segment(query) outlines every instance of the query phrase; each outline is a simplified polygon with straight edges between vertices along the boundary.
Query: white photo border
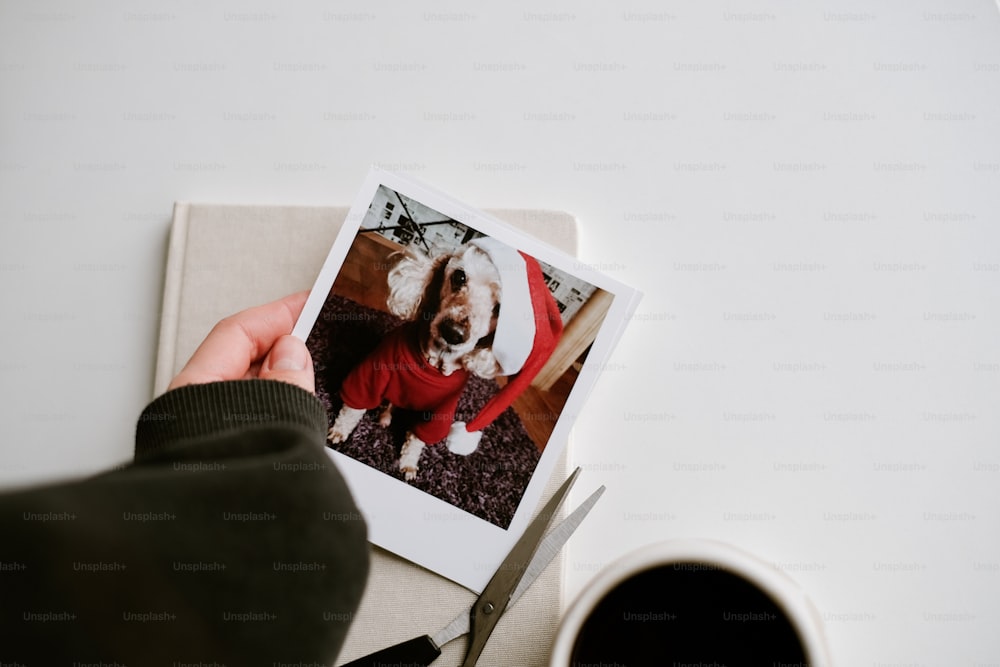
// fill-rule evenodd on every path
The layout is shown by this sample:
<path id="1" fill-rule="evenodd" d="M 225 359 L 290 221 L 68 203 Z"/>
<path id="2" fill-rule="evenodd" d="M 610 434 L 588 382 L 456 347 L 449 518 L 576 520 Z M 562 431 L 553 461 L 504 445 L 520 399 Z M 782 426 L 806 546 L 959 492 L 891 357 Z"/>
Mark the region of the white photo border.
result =
<path id="1" fill-rule="evenodd" d="M 508 527 L 504 529 L 328 447 L 327 451 L 343 474 L 369 528 L 369 541 L 478 593 L 482 591 L 530 521 L 569 438 L 571 427 L 594 383 L 640 299 L 641 294 L 572 257 L 491 216 L 408 177 L 373 167 L 357 196 L 317 278 L 292 334 L 305 342 L 317 320 L 380 184 L 415 200 L 455 220 L 609 292 L 614 297 L 583 366 Z"/>

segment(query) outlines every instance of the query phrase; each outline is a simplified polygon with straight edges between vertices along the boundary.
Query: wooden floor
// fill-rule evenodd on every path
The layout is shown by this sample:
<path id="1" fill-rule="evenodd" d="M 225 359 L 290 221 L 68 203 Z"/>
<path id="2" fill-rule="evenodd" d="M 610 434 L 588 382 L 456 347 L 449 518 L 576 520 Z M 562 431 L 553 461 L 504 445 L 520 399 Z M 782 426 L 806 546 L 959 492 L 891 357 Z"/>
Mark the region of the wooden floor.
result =
<path id="1" fill-rule="evenodd" d="M 547 392 L 530 386 L 515 402 L 513 406 L 540 452 L 544 449 L 564 406 L 578 374 L 575 366 L 571 366 L 553 385 Z"/>
<path id="2" fill-rule="evenodd" d="M 332 288 L 334 293 L 376 310 L 387 312 L 386 300 L 388 296 L 387 276 L 392 254 L 399 251 L 401 247 L 377 235 L 362 234 L 357 237 L 348 253 Z"/>

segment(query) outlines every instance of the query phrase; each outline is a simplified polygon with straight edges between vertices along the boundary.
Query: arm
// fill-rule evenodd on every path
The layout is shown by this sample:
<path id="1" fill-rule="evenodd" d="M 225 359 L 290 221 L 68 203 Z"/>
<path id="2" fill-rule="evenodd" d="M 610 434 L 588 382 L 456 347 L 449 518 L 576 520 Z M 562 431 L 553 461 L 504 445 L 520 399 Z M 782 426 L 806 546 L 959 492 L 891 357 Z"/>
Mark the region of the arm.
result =
<path id="1" fill-rule="evenodd" d="M 0 495 L 0 563 L 17 563 L 16 569 L 3 572 L 4 595 L 0 597 L 0 624 L 8 638 L 0 646 L 0 661 L 27 664 L 113 663 L 136 664 L 200 662 L 241 665 L 304 661 L 331 662 L 341 646 L 363 590 L 368 564 L 365 524 L 340 475 L 325 452 L 326 412 L 304 385 L 311 386 L 311 364 L 303 343 L 285 335 L 295 317 L 285 301 L 228 318 L 215 328 L 165 394 L 146 407 L 137 425 L 135 463 L 88 479 Z"/>

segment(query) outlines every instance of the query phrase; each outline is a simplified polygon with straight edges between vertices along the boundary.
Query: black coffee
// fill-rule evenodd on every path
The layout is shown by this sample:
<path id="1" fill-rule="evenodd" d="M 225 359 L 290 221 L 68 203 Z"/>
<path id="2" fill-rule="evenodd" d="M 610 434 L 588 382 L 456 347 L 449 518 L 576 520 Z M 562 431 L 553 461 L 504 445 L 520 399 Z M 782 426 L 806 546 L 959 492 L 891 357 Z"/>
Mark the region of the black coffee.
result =
<path id="1" fill-rule="evenodd" d="M 736 667 L 747 665 L 770 667 L 805 667 L 806 659 L 800 639 L 784 612 L 766 593 L 741 576 L 705 563 L 685 562 L 654 568 L 635 575 L 620 584 L 601 600 L 582 626 L 572 652 L 571 664 L 575 667 L 628 667 L 650 665 L 661 667 Z"/>

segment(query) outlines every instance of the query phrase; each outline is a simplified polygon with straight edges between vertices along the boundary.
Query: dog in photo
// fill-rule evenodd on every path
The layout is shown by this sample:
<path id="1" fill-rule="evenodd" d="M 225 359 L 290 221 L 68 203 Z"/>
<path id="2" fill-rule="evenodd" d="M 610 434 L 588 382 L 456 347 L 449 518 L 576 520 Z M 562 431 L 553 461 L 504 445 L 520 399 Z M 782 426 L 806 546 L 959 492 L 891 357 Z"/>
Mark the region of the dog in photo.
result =
<path id="1" fill-rule="evenodd" d="M 389 426 L 394 406 L 416 412 L 418 417 L 408 430 L 400 455 L 399 468 L 408 482 L 416 478 L 423 447 L 445 442 L 452 453 L 468 455 L 477 449 L 483 429 L 505 410 L 545 365 L 562 331 L 561 316 L 535 259 L 489 237 L 481 237 L 450 252 L 433 257 L 407 252 L 388 273 L 388 310 L 406 322 L 383 338 L 375 350 L 349 373 L 339 390 L 343 405 L 327 435 L 331 443 L 345 442 L 368 410 L 381 407 L 379 425 Z M 470 374 L 489 379 L 508 375 L 508 381 L 468 424 L 454 421 L 456 408 Z"/>

